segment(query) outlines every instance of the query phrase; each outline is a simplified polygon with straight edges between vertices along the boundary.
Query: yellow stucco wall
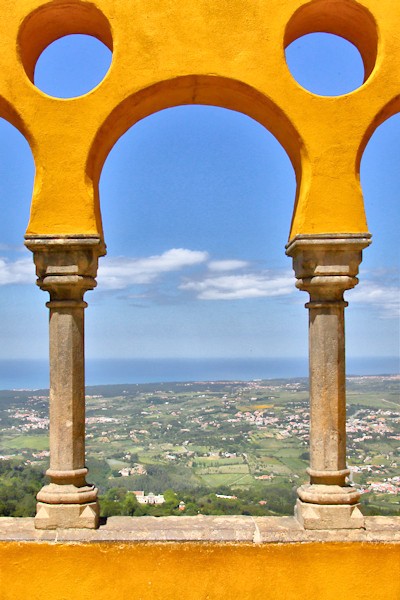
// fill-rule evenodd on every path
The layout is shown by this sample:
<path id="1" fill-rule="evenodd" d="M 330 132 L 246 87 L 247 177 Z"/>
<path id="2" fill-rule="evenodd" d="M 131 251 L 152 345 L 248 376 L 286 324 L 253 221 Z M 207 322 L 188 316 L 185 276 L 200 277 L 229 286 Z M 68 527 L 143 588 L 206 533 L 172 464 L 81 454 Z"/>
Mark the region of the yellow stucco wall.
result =
<path id="1" fill-rule="evenodd" d="M 103 164 L 114 143 L 132 124 L 156 111 L 181 104 L 209 104 L 241 111 L 267 127 L 283 145 L 294 165 L 298 186 L 290 237 L 300 233 L 366 233 L 367 227 L 359 179 L 359 165 L 366 143 L 378 125 L 400 109 L 400 2 L 389 0 L 185 0 L 134 0 L 51 0 L 2 0 L 0 7 L 0 115 L 18 128 L 30 143 L 36 167 L 31 216 L 27 231 L 31 235 L 102 234 L 98 184 Z M 271 599 L 287 600 L 303 598 L 320 600 L 347 599 L 399 600 L 400 580 L 394 576 L 399 566 L 398 545 L 356 543 L 233 545 L 201 544 L 123 544 L 113 543 L 64 544 L 3 542 L 0 546 L 1 579 L 0 596 L 2 600 L 79 598 L 156 600 Z M 286 66 L 283 48 L 297 37 L 315 30 L 339 34 L 356 44 L 365 60 L 366 83 L 352 93 L 333 98 L 314 95 L 297 84 Z M 95 35 L 113 50 L 113 62 L 103 81 L 90 93 L 75 99 L 61 100 L 42 93 L 33 83 L 35 62 L 45 47 L 69 32 Z"/>
<path id="2" fill-rule="evenodd" d="M 238 600 L 346 600 L 353 598 L 361 600 L 398 600 L 400 596 L 400 580 L 397 576 L 400 566 L 399 545 L 366 543 L 305 543 L 252 545 L 182 544 L 132 544 L 120 543 L 62 544 L 9 542 L 0 544 L 0 560 L 3 572 L 0 597 L 4 600 L 40 599 L 67 600 L 74 598 L 81 600 Z"/>
<path id="3" fill-rule="evenodd" d="M 278 138 L 290 157 L 296 173 L 298 188 L 290 237 L 300 233 L 366 233 L 367 227 L 359 179 L 359 164 L 364 147 L 376 127 L 387 118 L 400 110 L 400 2 L 389 0 L 233 0 L 153 0 L 94 0 L 90 2 L 75 0 L 25 0 L 21 2 L 3 0 L 0 5 L 0 114 L 21 130 L 31 145 L 36 167 L 31 217 L 27 233 L 33 235 L 102 234 L 98 187 L 102 166 L 112 146 L 127 129 L 139 120 L 162 108 L 191 103 L 210 104 L 241 111 L 263 124 Z M 356 44 L 364 58 L 366 81 L 358 90 L 340 97 L 320 97 L 305 90 L 294 81 L 285 62 L 284 47 L 298 37 L 313 31 L 325 31 L 341 35 Z M 103 81 L 90 93 L 75 99 L 57 99 L 40 92 L 33 83 L 34 66 L 39 55 L 49 43 L 69 33 L 88 33 L 97 37 L 113 49 L 113 62 Z"/>

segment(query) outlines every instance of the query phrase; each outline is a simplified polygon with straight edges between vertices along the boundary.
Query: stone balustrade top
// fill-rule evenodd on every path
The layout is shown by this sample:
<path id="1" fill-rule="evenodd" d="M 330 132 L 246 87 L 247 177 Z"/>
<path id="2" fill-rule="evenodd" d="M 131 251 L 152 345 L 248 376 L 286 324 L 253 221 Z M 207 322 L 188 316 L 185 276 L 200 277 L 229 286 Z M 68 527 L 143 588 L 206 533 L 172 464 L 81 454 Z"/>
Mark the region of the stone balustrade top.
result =
<path id="1" fill-rule="evenodd" d="M 352 542 L 387 543 L 400 543 L 400 517 L 386 517 L 378 516 L 365 518 L 365 529 L 349 530 L 305 530 L 294 517 L 288 517 L 211 516 L 197 515 L 199 516 L 141 517 L 109 517 L 97 530 L 79 529 L 35 530 L 33 518 L 20 518 L 6 517 L 0 518 L 0 541 L 77 543 L 110 542 L 155 543 L 170 542 L 237 543 L 255 544 L 272 543 Z"/>

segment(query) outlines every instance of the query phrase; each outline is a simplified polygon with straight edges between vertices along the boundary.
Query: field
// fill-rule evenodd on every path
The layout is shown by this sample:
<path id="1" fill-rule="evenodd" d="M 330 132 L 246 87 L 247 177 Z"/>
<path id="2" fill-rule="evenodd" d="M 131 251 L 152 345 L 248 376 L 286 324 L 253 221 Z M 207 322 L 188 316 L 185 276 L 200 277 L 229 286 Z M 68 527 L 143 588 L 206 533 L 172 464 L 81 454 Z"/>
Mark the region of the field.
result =
<path id="1" fill-rule="evenodd" d="M 29 435 L 24 435 L 12 437 L 6 437 L 2 440 L 1 445 L 2 449 L 33 450 L 40 451 L 49 449 L 49 439 L 48 434 L 44 434 L 38 435 L 33 434 Z"/>
<path id="2" fill-rule="evenodd" d="M 216 382 L 176 383 L 93 387 L 87 390 L 87 461 L 90 468 L 90 476 L 103 494 L 113 488 L 159 493 L 171 488 L 178 494 L 204 495 L 212 492 L 253 497 L 255 503 L 266 500 L 272 515 L 293 512 L 293 496 L 295 488 L 307 481 L 309 416 L 307 379 L 247 382 Z M 351 481 L 363 491 L 362 501 L 372 514 L 397 514 L 400 491 L 397 465 L 400 443 L 399 377 L 348 378 L 348 463 L 353 468 Z M 12 392 L 8 396 L 4 391 L 0 395 L 0 405 L 2 420 L 2 438 L 0 454 L 7 459 L 15 459 L 45 470 L 48 464 L 48 437 L 46 429 L 48 421 L 48 400 L 45 392 Z M 290 499 L 280 506 L 279 498 Z M 384 485 L 385 493 L 381 493 L 380 485 Z"/>

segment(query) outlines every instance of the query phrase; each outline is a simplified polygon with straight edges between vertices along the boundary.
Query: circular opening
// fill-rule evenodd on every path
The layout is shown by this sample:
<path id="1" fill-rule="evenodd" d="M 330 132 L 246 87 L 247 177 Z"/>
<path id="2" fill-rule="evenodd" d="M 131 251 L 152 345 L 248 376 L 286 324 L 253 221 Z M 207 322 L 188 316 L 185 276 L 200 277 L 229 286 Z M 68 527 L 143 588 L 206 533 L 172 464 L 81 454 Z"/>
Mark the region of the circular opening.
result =
<path id="1" fill-rule="evenodd" d="M 71 98 L 88 92 L 101 82 L 110 66 L 113 43 L 110 25 L 104 14 L 91 3 L 69 0 L 59 0 L 42 6 L 28 15 L 21 25 L 18 36 L 18 49 L 24 69 L 30 81 L 47 94 L 62 98 Z"/>
<path id="2" fill-rule="evenodd" d="M 49 95 L 60 98 L 69 98 L 86 94 L 99 84 L 106 74 L 111 64 L 112 54 L 108 48 L 96 38 L 89 35 L 73 34 L 61 38 L 49 45 L 41 54 L 36 64 L 34 75 L 34 83 L 42 91 Z"/>
<path id="3" fill-rule="evenodd" d="M 354 45 L 343 38 L 333 34 L 319 33 L 312 33 L 303 36 L 291 43 L 286 49 L 286 60 L 291 74 L 300 85 L 312 93 L 325 96 L 334 96 L 349 93 L 362 85 L 364 78 L 364 67 L 362 58 L 358 50 Z"/>
<path id="4" fill-rule="evenodd" d="M 293 14 L 286 27 L 284 38 L 287 64 L 294 78 L 306 89 L 317 94 L 327 96 L 346 94 L 358 88 L 371 75 L 376 63 L 378 48 L 378 35 L 376 22 L 372 14 L 363 6 L 354 0 L 314 0 L 303 5 Z"/>

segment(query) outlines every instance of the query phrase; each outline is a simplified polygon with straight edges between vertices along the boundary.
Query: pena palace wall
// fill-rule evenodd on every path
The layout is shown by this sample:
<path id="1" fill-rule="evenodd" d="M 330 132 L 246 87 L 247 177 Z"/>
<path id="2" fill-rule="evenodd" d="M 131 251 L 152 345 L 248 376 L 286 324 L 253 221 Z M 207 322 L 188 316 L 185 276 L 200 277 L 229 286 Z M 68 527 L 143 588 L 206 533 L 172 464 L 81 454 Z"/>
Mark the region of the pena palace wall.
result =
<path id="1" fill-rule="evenodd" d="M 39 491 L 36 519 L 0 519 L 1 599 L 12 600 L 51 598 L 191 599 L 348 599 L 398 600 L 400 596 L 399 519 L 362 516 L 358 492 L 349 484 L 346 460 L 344 291 L 357 285 L 362 252 L 371 243 L 358 172 L 363 152 L 376 127 L 400 110 L 400 3 L 395 0 L 238 0 L 3 0 L 0 5 L 0 115 L 25 135 L 33 154 L 36 171 L 25 244 L 32 252 L 40 289 L 49 293 L 50 393 L 50 482 Z M 266 127 L 284 147 L 295 170 L 297 189 L 286 252 L 293 260 L 294 284 L 308 294 L 311 416 L 309 483 L 300 487 L 293 517 L 181 517 L 178 525 L 172 518 L 112 518 L 100 524 L 96 486 L 87 482 L 88 473 L 85 463 L 84 294 L 95 287 L 98 263 L 106 251 L 102 225 L 99 180 L 104 163 L 113 145 L 133 124 L 159 110 L 185 104 L 213 105 L 242 112 Z M 356 45 L 363 59 L 365 76 L 363 84 L 347 95 L 323 97 L 307 91 L 294 80 L 285 62 L 285 47 L 303 35 L 315 32 L 335 33 Z M 34 74 L 37 59 L 48 45 L 67 34 L 89 34 L 101 40 L 113 53 L 112 63 L 102 82 L 87 94 L 66 100 L 49 96 L 35 87 Z"/>

